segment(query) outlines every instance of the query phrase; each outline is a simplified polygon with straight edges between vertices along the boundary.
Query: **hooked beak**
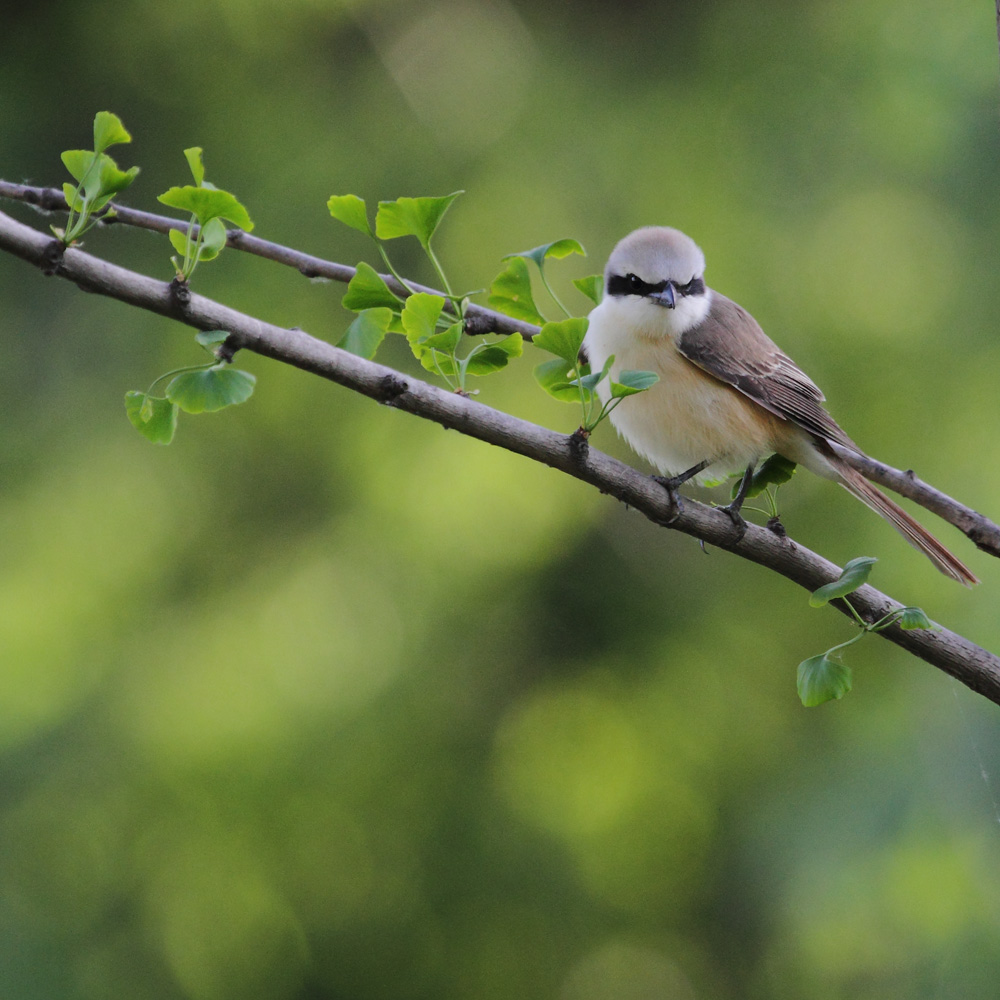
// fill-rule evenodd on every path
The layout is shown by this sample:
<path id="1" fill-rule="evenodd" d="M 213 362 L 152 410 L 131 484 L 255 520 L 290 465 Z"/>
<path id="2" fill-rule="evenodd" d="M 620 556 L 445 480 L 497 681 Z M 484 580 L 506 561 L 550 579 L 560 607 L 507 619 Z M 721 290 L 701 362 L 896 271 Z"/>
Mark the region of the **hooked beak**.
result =
<path id="1" fill-rule="evenodd" d="M 657 304 L 671 309 L 675 307 L 675 291 L 673 281 L 667 281 L 662 290 L 651 293 L 648 297 Z"/>

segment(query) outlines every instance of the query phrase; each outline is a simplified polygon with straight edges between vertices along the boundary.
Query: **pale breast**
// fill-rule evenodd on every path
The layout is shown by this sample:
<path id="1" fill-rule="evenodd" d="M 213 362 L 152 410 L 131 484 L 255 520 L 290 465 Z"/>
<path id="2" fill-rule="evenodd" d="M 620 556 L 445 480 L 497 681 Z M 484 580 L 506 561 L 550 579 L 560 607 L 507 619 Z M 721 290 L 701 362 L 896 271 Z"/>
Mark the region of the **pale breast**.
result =
<path id="1" fill-rule="evenodd" d="M 773 451 L 779 420 L 739 392 L 703 372 L 677 352 L 667 322 L 669 314 L 660 307 L 634 301 L 609 299 L 593 311 L 585 345 L 592 370 L 599 370 L 610 355 L 615 355 L 611 378 L 623 370 L 649 370 L 659 375 L 659 382 L 645 392 L 625 398 L 613 409 L 610 420 L 623 439 L 661 473 L 675 475 L 706 460 L 711 463 L 698 478 L 713 481 L 738 471 Z M 610 391 L 607 380 L 597 388 L 603 402 L 609 398 Z"/>

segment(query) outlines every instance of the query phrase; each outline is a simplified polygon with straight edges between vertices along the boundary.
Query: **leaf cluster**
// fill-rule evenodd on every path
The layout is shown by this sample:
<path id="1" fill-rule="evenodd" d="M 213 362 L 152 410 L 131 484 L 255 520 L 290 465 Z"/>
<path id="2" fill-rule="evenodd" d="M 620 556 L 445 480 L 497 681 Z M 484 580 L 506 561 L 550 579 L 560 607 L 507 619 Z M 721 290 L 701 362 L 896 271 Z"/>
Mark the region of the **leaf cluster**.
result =
<path id="1" fill-rule="evenodd" d="M 361 261 L 343 299 L 343 305 L 358 314 L 336 346 L 366 358 L 373 359 L 388 332 L 404 335 L 415 357 L 425 369 L 436 374 L 453 390 L 465 393 L 468 375 L 483 376 L 500 370 L 523 352 L 523 338 L 518 332 L 494 341 L 480 340 L 465 354 L 460 351 L 470 293 L 456 295 L 433 248 L 432 239 L 449 207 L 462 191 L 442 197 L 405 197 L 379 203 L 373 228 L 370 222 L 365 201 L 354 194 L 331 196 L 326 203 L 332 217 L 372 238 L 391 274 L 408 293 L 405 297 L 396 294 L 370 264 Z M 445 291 L 444 295 L 416 292 L 395 269 L 383 242 L 407 236 L 415 237 L 426 254 Z"/>
<path id="2" fill-rule="evenodd" d="M 879 632 L 895 624 L 904 629 L 940 630 L 919 607 L 906 607 L 895 609 L 873 623 L 866 622 L 846 598 L 865 583 L 876 561 L 874 557 L 858 557 L 846 563 L 837 579 L 817 589 L 810 595 L 809 602 L 811 607 L 822 607 L 834 600 L 843 600 L 861 630 L 847 641 L 801 662 L 798 667 L 797 686 L 800 699 L 805 707 L 813 707 L 831 700 L 839 700 L 852 689 L 852 670 L 839 660 L 840 651 L 860 640 L 866 634 Z"/>
<path id="3" fill-rule="evenodd" d="M 119 169 L 114 159 L 104 151 L 112 146 L 131 142 L 131 136 L 117 116 L 110 112 L 104 111 L 96 113 L 93 126 L 94 150 L 66 150 L 61 155 L 62 161 L 77 184 L 64 183 L 63 191 L 70 212 L 64 230 L 53 227 L 53 231 L 65 246 L 70 246 L 97 222 L 96 214 L 107 207 L 116 194 L 130 186 L 139 172 L 139 167 L 134 166 L 125 171 Z"/>
<path id="4" fill-rule="evenodd" d="M 254 390 L 256 379 L 252 374 L 231 367 L 229 362 L 220 358 L 221 348 L 227 337 L 226 331 L 205 331 L 196 336 L 196 342 L 214 356 L 212 362 L 174 370 L 156 379 L 146 392 L 130 391 L 125 394 L 126 413 L 133 426 L 151 442 L 159 444 L 170 444 L 177 428 L 179 411 L 194 414 L 217 411 L 246 401 Z M 168 381 L 163 396 L 154 395 L 154 388 L 162 381 Z"/>
<path id="5" fill-rule="evenodd" d="M 171 258 L 178 280 L 189 282 L 199 262 L 215 259 L 226 245 L 227 237 L 224 219 L 246 231 L 252 231 L 253 223 L 246 209 L 234 195 L 206 181 L 201 146 L 183 150 L 195 184 L 171 187 L 157 198 L 161 203 L 191 213 L 190 221 L 186 230 L 171 229 L 168 234 L 171 243 L 178 255 Z"/>

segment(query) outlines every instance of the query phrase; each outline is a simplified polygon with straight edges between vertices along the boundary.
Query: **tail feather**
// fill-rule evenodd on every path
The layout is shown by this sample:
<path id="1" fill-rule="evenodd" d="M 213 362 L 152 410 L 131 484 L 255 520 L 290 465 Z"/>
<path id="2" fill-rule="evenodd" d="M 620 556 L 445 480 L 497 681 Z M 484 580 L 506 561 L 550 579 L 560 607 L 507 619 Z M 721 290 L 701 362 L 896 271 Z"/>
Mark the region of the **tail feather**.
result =
<path id="1" fill-rule="evenodd" d="M 970 586 L 979 582 L 972 572 L 919 523 L 897 504 L 862 476 L 858 471 L 838 460 L 830 463 L 835 467 L 840 482 L 847 490 L 890 523 L 909 543 L 929 558 L 936 568 L 944 574 L 966 586 Z"/>

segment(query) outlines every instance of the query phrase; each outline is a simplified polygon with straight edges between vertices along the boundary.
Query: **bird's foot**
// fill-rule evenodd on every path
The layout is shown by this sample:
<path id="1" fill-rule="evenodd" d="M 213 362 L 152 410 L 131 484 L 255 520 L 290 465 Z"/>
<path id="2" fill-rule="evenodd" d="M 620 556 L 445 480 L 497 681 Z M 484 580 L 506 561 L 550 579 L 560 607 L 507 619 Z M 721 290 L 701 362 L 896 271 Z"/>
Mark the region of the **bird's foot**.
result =
<path id="1" fill-rule="evenodd" d="M 682 481 L 680 477 L 665 477 L 654 475 L 650 478 L 660 485 L 667 491 L 671 506 L 672 514 L 670 518 L 663 523 L 668 525 L 673 523 L 683 510 L 683 505 L 682 498 L 677 490 Z"/>
<path id="2" fill-rule="evenodd" d="M 716 509 L 727 514 L 738 532 L 738 540 L 742 539 L 746 532 L 747 528 L 747 523 L 743 518 L 740 512 L 742 504 L 734 502 L 724 506 L 718 506 Z"/>

